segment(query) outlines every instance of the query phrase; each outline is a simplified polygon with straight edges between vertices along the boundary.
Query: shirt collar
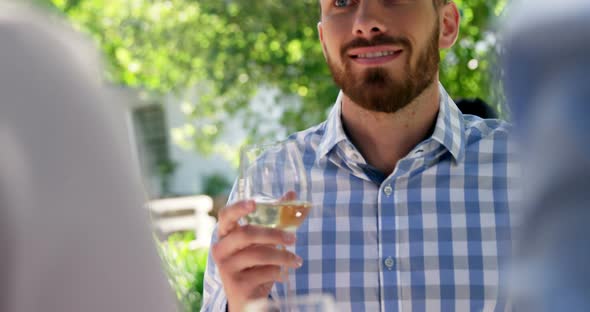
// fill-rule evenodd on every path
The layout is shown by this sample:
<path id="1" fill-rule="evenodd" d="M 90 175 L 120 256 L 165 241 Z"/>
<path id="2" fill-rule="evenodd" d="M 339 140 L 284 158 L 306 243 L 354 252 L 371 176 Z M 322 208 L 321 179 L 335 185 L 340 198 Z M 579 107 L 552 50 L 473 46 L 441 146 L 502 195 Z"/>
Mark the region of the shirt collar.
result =
<path id="1" fill-rule="evenodd" d="M 348 139 L 344 131 L 341 119 L 341 104 L 343 96 L 342 90 L 340 91 L 334 106 L 329 114 L 324 127 L 324 133 L 319 144 L 317 151 L 317 159 L 320 159 L 327 155 L 337 144 Z"/>
<path id="2" fill-rule="evenodd" d="M 464 123 L 463 116 L 454 102 L 439 82 L 439 112 L 434 130 L 431 139 L 437 142 L 447 149 L 457 161 L 461 160 L 463 156 L 465 148 L 465 142 Z M 317 159 L 320 159 L 327 155 L 337 144 L 343 141 L 349 141 L 344 131 L 341 118 L 341 109 L 343 93 L 340 91 L 336 101 L 326 121 L 323 135 L 317 150 Z"/>
<path id="3" fill-rule="evenodd" d="M 457 161 L 462 160 L 465 152 L 465 141 L 466 141 L 464 121 L 463 115 L 458 108 L 452 99 L 441 84 L 439 82 L 439 112 L 433 134 L 431 138 L 439 143 L 447 149 Z"/>

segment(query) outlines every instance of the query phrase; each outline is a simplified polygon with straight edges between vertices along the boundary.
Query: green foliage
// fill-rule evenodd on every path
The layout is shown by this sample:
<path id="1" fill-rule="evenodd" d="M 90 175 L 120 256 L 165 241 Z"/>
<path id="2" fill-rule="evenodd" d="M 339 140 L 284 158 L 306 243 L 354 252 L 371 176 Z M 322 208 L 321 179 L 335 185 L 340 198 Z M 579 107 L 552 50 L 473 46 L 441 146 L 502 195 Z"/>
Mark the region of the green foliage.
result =
<path id="1" fill-rule="evenodd" d="M 203 180 L 204 189 L 203 193 L 212 197 L 220 195 L 228 195 L 231 190 L 232 182 L 224 175 L 220 173 L 214 173 L 203 177 L 202 182 Z"/>
<path id="2" fill-rule="evenodd" d="M 507 4 L 507 0 L 455 0 L 461 12 L 462 17 L 459 37 L 456 45 L 451 49 L 442 53 L 444 57 L 441 67 L 441 73 L 440 78 L 449 93 L 455 98 L 474 98 L 479 97 L 494 107 L 502 117 L 506 118 L 508 113 L 505 108 L 505 101 L 501 81 L 502 74 L 498 60 L 500 49 L 497 45 L 497 34 L 495 29 L 491 26 L 502 13 Z"/>
<path id="3" fill-rule="evenodd" d="M 208 253 L 208 249 L 195 249 L 191 248 L 190 242 L 195 239 L 193 231 L 182 234 L 178 233 L 171 235 L 165 243 L 160 244 L 160 252 L 164 261 L 170 284 L 171 284 L 181 305 L 179 311 L 199 311 L 202 304 L 203 282 Z"/>
<path id="4" fill-rule="evenodd" d="M 183 104 L 183 110 L 190 119 L 191 124 L 176 131 L 175 136 L 190 142 L 193 147 L 206 152 L 216 151 L 213 143 L 223 131 L 224 125 L 230 116 L 238 116 L 250 133 L 250 140 L 260 139 L 261 115 L 250 108 L 249 101 L 261 87 L 277 89 L 283 95 L 277 97 L 275 104 L 285 108 L 279 122 L 290 132 L 308 127 L 323 120 L 328 109 L 333 103 L 337 92 L 325 63 L 317 37 L 316 25 L 319 17 L 318 0 L 283 1 L 271 0 L 229 0 L 225 1 L 185 0 L 154 1 L 150 0 L 51 0 L 60 9 L 64 10 L 71 21 L 90 34 L 98 43 L 107 57 L 109 67 L 108 76 L 114 82 L 163 94 L 173 91 L 179 92 L 195 87 L 199 95 L 197 103 Z M 463 18 L 460 38 L 455 48 L 444 52 L 441 80 L 454 97 L 480 97 L 502 111 L 503 95 L 499 82 L 500 72 L 496 63 L 495 32 L 486 28 L 493 18 L 501 14 L 508 0 L 455 0 L 462 12 Z M 297 97 L 301 101 L 289 101 Z"/>

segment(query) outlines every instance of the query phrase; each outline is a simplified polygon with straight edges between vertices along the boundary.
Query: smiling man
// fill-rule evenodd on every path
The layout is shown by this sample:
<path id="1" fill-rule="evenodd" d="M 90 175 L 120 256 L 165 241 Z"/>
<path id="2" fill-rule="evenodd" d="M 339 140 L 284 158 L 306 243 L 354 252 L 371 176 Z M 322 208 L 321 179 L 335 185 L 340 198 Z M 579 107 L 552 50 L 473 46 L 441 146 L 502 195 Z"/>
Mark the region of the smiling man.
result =
<path id="1" fill-rule="evenodd" d="M 515 203 L 517 167 L 511 147 L 508 143 L 509 127 L 505 122 L 461 114 L 438 80 L 439 49 L 451 47 L 456 41 L 459 29 L 459 14 L 455 3 L 439 0 L 321 0 L 321 19 L 318 25 L 319 37 L 327 63 L 341 91 L 327 120 L 319 125 L 293 135 L 288 139 L 298 144 L 310 180 L 308 184 L 313 209 L 294 237 L 274 229 L 265 229 L 249 225 L 239 227 L 238 220 L 255 208 L 251 201 L 234 202 L 221 211 L 217 230 L 214 235 L 205 281 L 203 311 L 240 311 L 249 300 L 268 297 L 279 298 L 285 294 L 280 282 L 280 266 L 297 268 L 288 280 L 297 295 L 324 293 L 334 296 L 339 311 L 502 311 L 510 309 L 502 287 L 506 280 L 504 269 L 511 250 L 511 214 Z M 279 244 L 290 245 L 289 251 L 273 248 Z"/>

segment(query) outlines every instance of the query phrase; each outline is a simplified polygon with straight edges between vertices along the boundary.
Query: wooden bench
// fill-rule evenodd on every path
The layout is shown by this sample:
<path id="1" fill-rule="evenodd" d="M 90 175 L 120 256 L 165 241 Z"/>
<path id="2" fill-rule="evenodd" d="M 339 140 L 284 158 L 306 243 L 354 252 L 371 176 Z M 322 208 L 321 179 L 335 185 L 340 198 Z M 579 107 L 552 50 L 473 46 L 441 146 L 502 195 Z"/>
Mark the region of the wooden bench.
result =
<path id="1" fill-rule="evenodd" d="M 212 233 L 216 222 L 215 218 L 209 216 L 209 212 L 213 209 L 213 201 L 211 197 L 204 195 L 192 196 L 162 199 L 150 201 L 147 205 L 151 215 L 155 232 L 161 240 L 166 240 L 171 234 L 179 232 L 194 231 L 196 239 L 194 240 L 195 247 L 205 247 L 209 245 Z"/>

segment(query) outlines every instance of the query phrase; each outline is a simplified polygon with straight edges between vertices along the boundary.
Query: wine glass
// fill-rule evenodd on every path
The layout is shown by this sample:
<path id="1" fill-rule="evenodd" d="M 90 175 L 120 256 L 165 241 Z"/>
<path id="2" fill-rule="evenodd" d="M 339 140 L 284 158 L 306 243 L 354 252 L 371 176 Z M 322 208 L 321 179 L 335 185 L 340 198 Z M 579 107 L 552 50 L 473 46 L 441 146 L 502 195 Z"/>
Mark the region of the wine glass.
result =
<path id="1" fill-rule="evenodd" d="M 335 311 L 335 306 L 333 298 L 331 296 L 322 294 L 311 294 L 313 295 L 298 296 L 294 298 L 283 300 L 267 299 L 265 298 L 253 301 L 246 305 L 244 312 L 281 312 L 285 311 L 294 312 L 331 312 Z"/>
<path id="2" fill-rule="evenodd" d="M 269 144 L 244 146 L 240 151 L 240 166 L 237 192 L 239 200 L 254 200 L 256 204 L 256 210 L 245 217 L 245 221 L 249 224 L 280 229 L 286 231 L 295 232 L 307 216 L 312 206 L 308 196 L 308 180 L 301 153 L 296 143 L 292 141 L 284 141 Z M 288 276 L 289 270 L 285 268 L 284 285 L 285 298 L 288 299 L 291 291 Z"/>

